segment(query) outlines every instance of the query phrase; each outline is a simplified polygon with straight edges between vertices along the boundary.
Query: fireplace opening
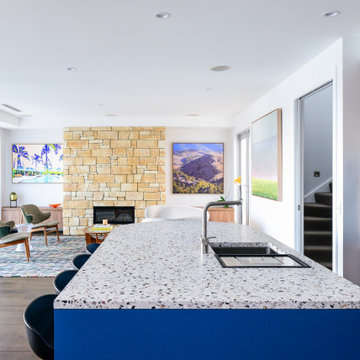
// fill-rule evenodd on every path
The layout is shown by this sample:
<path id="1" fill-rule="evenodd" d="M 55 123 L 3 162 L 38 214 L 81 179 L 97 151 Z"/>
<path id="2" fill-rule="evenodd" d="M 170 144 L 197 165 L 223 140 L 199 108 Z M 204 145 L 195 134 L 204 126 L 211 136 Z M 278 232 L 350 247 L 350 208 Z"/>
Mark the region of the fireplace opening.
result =
<path id="1" fill-rule="evenodd" d="M 94 214 L 93 221 L 94 224 L 101 224 L 105 218 L 109 222 L 107 223 L 114 224 L 130 224 L 135 222 L 135 207 L 131 206 L 94 206 L 93 209 Z"/>

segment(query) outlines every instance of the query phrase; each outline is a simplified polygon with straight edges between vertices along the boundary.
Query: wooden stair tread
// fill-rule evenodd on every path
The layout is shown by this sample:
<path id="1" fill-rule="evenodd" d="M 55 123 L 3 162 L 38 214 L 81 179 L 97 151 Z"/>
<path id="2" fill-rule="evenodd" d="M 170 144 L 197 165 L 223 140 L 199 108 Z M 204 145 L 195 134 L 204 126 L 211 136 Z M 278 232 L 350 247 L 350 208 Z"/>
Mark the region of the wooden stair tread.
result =
<path id="1" fill-rule="evenodd" d="M 308 216 L 304 216 L 304 220 L 307 221 L 332 221 L 332 218 L 324 217 L 318 217 Z"/>
<path id="2" fill-rule="evenodd" d="M 304 235 L 313 236 L 332 236 L 332 231 L 318 230 L 320 231 L 312 230 L 306 230 L 305 232 L 304 230 Z"/>
<path id="3" fill-rule="evenodd" d="M 332 262 L 319 262 L 319 264 L 329 269 L 330 270 L 332 270 Z"/>
<path id="4" fill-rule="evenodd" d="M 332 197 L 332 193 L 330 192 L 317 192 L 314 194 L 319 194 L 319 195 Z"/>
<path id="5" fill-rule="evenodd" d="M 325 208 L 326 209 L 333 208 L 331 207 L 333 206 L 319 203 L 304 203 L 304 206 L 307 207 Z"/>
<path id="6" fill-rule="evenodd" d="M 332 246 L 330 245 L 306 245 L 304 248 L 305 251 L 332 251 Z"/>

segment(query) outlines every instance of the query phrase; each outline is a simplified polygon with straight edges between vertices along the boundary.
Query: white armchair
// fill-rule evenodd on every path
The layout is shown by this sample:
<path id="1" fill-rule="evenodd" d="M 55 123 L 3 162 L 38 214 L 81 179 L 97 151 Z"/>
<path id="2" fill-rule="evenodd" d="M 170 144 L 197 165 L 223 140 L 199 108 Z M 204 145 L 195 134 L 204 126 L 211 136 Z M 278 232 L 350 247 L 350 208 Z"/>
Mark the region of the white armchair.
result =
<path id="1" fill-rule="evenodd" d="M 188 206 L 178 206 L 156 205 L 146 207 L 145 212 L 145 217 L 141 222 L 160 221 L 171 219 L 197 218 L 202 219 L 202 209 Z"/>

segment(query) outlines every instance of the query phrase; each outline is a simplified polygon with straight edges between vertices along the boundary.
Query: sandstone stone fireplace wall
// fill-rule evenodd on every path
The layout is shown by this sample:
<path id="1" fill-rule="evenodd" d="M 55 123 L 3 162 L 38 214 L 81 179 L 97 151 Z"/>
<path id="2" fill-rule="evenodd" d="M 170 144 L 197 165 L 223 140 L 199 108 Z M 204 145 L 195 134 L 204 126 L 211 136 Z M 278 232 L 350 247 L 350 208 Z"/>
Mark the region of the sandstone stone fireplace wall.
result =
<path id="1" fill-rule="evenodd" d="M 135 213 L 136 223 L 144 217 L 144 210 L 147 206 L 165 203 L 165 127 L 69 127 L 64 129 L 64 177 L 63 230 L 65 235 L 72 235 L 83 234 L 82 229 L 86 226 L 92 225 L 93 217 L 93 206 L 135 206 Z"/>

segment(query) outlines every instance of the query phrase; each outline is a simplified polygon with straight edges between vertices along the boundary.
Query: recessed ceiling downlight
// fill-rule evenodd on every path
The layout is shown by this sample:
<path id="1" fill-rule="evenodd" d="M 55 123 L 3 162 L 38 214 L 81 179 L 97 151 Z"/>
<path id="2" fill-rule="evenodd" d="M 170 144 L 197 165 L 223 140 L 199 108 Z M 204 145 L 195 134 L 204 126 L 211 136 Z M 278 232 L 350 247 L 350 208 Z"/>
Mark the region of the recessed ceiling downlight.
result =
<path id="1" fill-rule="evenodd" d="M 171 14 L 168 12 L 160 12 L 155 15 L 155 16 L 160 19 L 167 19 L 171 17 Z"/>
<path id="2" fill-rule="evenodd" d="M 335 17 L 341 14 L 341 12 L 337 10 L 330 10 L 325 12 L 324 11 L 323 16 L 328 17 Z"/>
<path id="3" fill-rule="evenodd" d="M 219 65 L 217 66 L 211 67 L 210 70 L 217 72 L 219 72 L 226 71 L 231 69 L 231 66 L 227 65 Z"/>

